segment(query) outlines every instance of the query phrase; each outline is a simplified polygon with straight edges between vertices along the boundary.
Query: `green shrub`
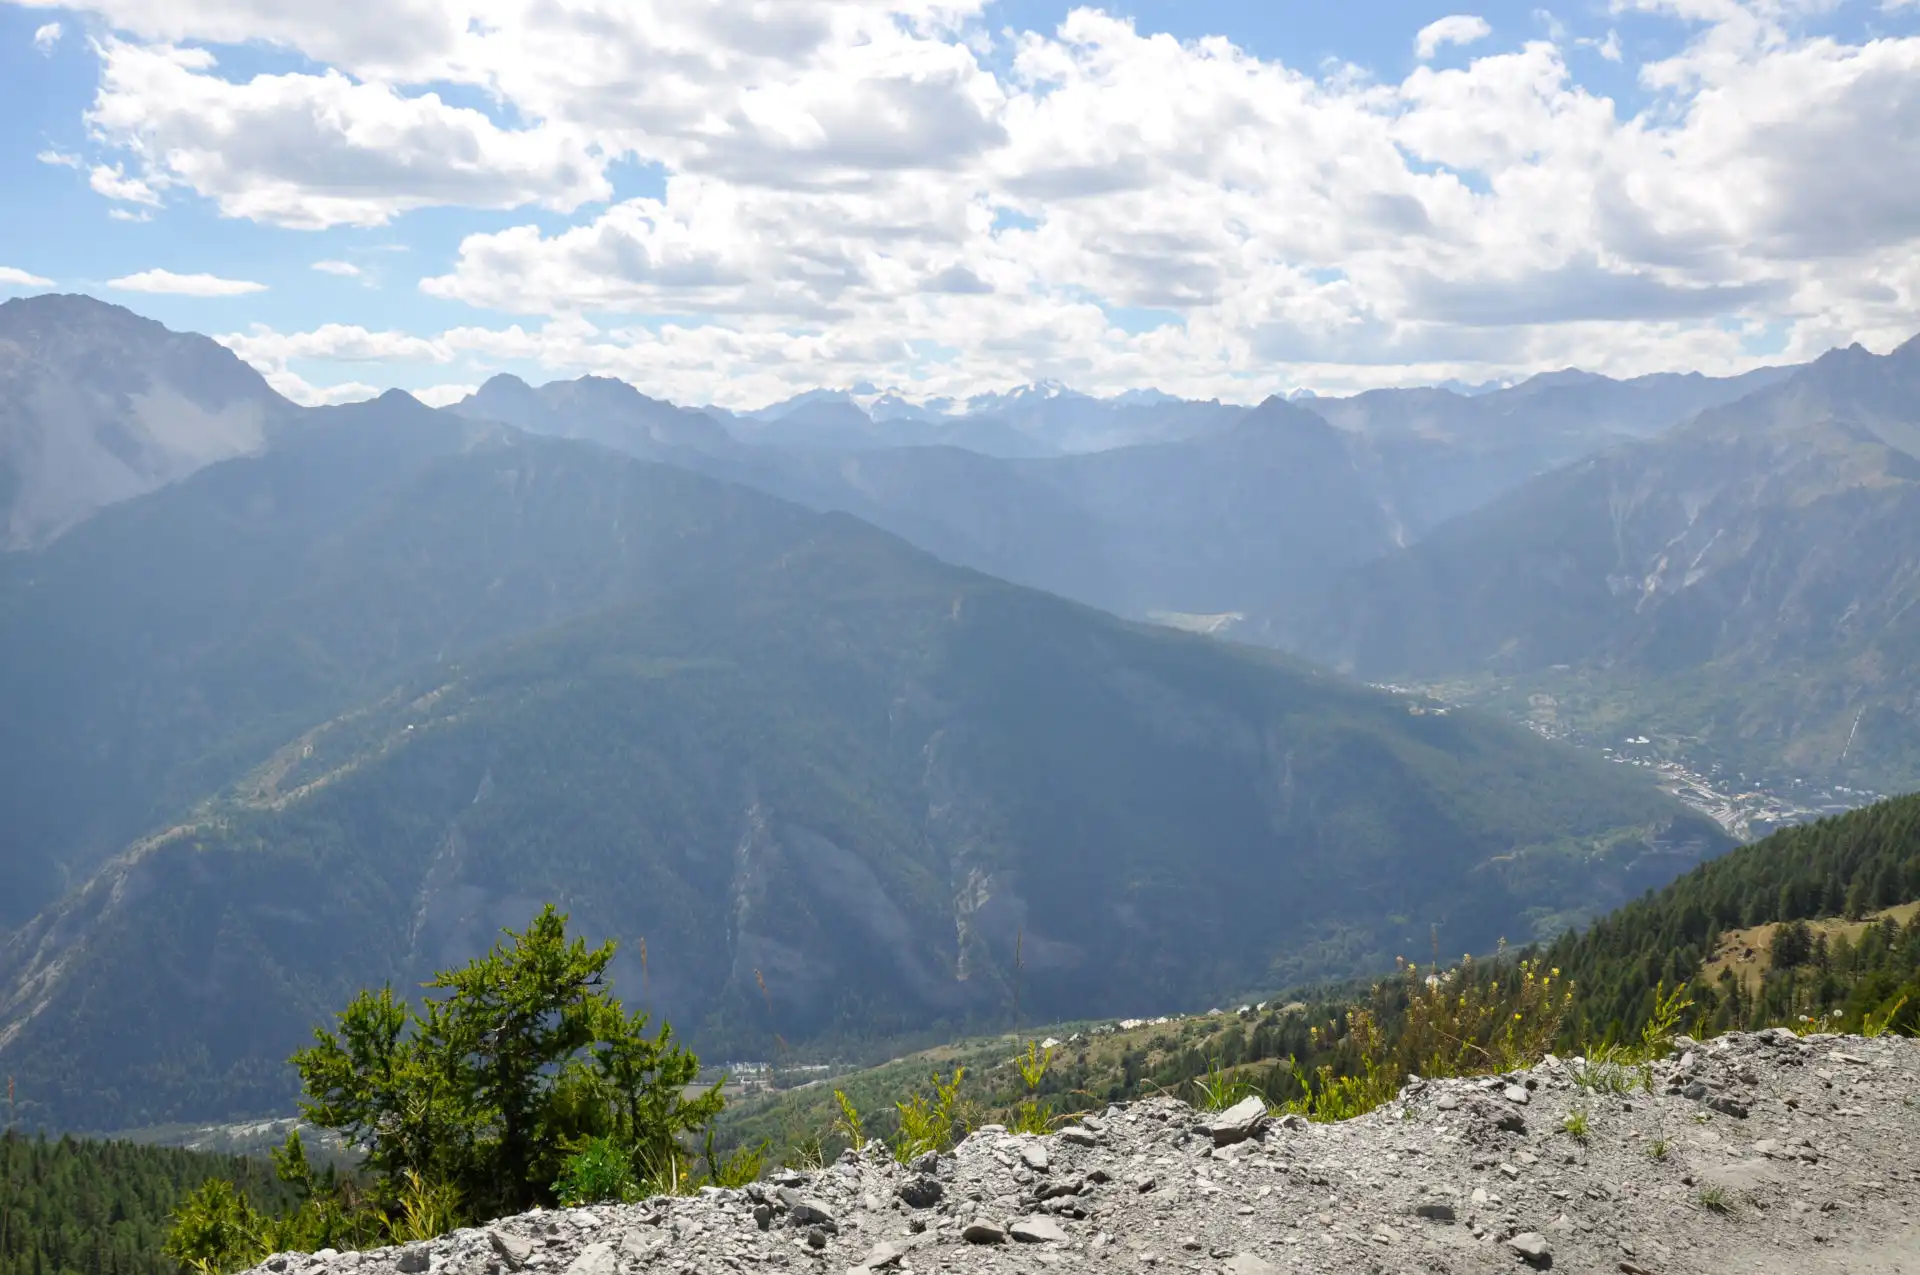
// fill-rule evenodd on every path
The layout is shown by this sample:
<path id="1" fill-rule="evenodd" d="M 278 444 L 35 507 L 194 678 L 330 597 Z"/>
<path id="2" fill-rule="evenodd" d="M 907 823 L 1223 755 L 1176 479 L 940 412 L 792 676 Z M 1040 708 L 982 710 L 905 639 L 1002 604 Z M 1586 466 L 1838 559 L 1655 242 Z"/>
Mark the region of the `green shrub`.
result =
<path id="1" fill-rule="evenodd" d="M 230 1182 L 214 1177 L 186 1197 L 175 1214 L 175 1222 L 163 1246 L 166 1255 L 180 1263 L 182 1267 L 206 1275 L 220 1275 L 256 1264 L 270 1254 L 265 1244 L 265 1221 Z"/>
<path id="2" fill-rule="evenodd" d="M 1219 1058 L 1209 1060 L 1207 1072 L 1192 1082 L 1193 1096 L 1192 1105 L 1201 1110 L 1212 1112 L 1225 1111 L 1247 1098 L 1261 1096 L 1257 1087 L 1245 1080 L 1235 1077 L 1221 1068 Z"/>
<path id="3" fill-rule="evenodd" d="M 1042 1051 L 1037 1041 L 1029 1040 L 1025 1054 L 1016 1056 L 1012 1061 L 1027 1090 L 1027 1096 L 1016 1104 L 1008 1120 L 1010 1130 L 1017 1133 L 1046 1134 L 1052 1129 L 1051 1106 L 1039 1098 L 1039 1089 L 1051 1065 L 1054 1051 L 1050 1048 Z"/>
<path id="4" fill-rule="evenodd" d="M 895 1158 L 903 1164 L 922 1154 L 948 1150 L 953 1146 L 959 1091 L 966 1072 L 964 1067 L 957 1067 L 949 1079 L 943 1080 L 936 1071 L 931 1078 L 933 1093 L 931 1100 L 924 1093 L 916 1092 L 907 1099 L 895 1102 L 899 1120 L 899 1129 L 894 1146 Z"/>
<path id="5" fill-rule="evenodd" d="M 553 1183 L 552 1192 L 557 1202 L 565 1208 L 597 1203 L 626 1201 L 636 1190 L 632 1161 L 626 1150 L 609 1137 L 594 1137 L 565 1160 L 561 1176 Z"/>
<path id="6" fill-rule="evenodd" d="M 740 1153 L 715 1163 L 710 1126 L 723 1105 L 718 1085 L 689 1098 L 700 1064 L 665 1028 L 649 1033 L 646 1014 L 628 1015 L 605 983 L 614 944 L 593 948 L 566 935 L 566 918 L 549 905 L 526 928 L 460 969 L 442 972 L 426 985 L 430 995 L 418 1009 L 396 998 L 391 987 L 361 993 L 291 1061 L 302 1077 L 302 1116 L 363 1150 L 368 1185 L 333 1172 L 314 1174 L 296 1132 L 274 1159 L 278 1176 L 293 1186 L 301 1203 L 283 1217 L 262 1218 L 227 1184 L 209 1185 L 189 1198 L 178 1212 L 168 1248 L 182 1264 L 210 1275 L 244 1266 L 266 1252 L 428 1239 L 464 1224 L 551 1204 L 623 1199 L 640 1190 L 681 1191 L 695 1184 L 684 1138 L 706 1127 L 708 1179 L 732 1181 L 760 1171 L 757 1155 Z"/>

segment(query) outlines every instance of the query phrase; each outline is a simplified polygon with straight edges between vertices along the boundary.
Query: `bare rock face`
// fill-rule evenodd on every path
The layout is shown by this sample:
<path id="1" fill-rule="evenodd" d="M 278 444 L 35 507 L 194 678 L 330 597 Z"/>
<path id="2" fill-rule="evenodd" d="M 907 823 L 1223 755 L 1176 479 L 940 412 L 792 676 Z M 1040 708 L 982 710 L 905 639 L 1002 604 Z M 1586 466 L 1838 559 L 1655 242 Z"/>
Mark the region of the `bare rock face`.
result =
<path id="1" fill-rule="evenodd" d="M 173 332 L 124 309 L 80 296 L 41 296 L 0 304 L 0 550 L 38 546 L 99 509 L 189 475 L 206 465 L 260 450 L 273 421 L 293 409 L 257 373 L 224 347 L 206 337 Z"/>
<path id="2" fill-rule="evenodd" d="M 898 1166 L 878 1146 L 811 1175 L 782 1171 L 774 1184 L 588 1210 L 536 1212 L 419 1245 L 356 1254 L 276 1255 L 261 1270 L 276 1275 L 495 1275 L 520 1268 L 555 1275 L 626 1275 L 765 1270 L 827 1275 L 887 1270 L 975 1275 L 1018 1270 L 1175 1272 L 1239 1275 L 1593 1271 L 1687 1275 L 1862 1271 L 1884 1275 L 1920 1269 L 1920 1040 L 1807 1037 L 1781 1032 L 1725 1036 L 1624 1076 L 1575 1058 L 1492 1079 L 1414 1081 L 1383 1109 L 1341 1125 L 1265 1122 L 1262 1137 L 1218 1144 L 1223 1119 L 1162 1098 L 1114 1106 L 1084 1122 L 1075 1138 L 981 1131 L 950 1153 Z M 1511 1089 L 1526 1091 L 1529 1120 L 1513 1128 Z"/>

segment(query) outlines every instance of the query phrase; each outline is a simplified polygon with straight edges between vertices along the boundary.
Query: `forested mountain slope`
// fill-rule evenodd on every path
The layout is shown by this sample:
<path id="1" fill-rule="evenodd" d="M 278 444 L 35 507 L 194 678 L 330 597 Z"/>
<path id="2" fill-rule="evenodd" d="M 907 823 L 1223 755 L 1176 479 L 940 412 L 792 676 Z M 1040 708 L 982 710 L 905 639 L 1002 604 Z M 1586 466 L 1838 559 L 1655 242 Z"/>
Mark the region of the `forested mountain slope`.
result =
<path id="1" fill-rule="evenodd" d="M 10 1131 L 0 1135 L 0 1275 L 177 1275 L 179 1265 L 162 1253 L 162 1244 L 177 1205 L 187 1194 L 212 1177 L 232 1181 L 260 1209 L 282 1207 L 292 1193 L 275 1179 L 267 1161 L 110 1141 L 32 1138 Z"/>
<path id="2" fill-rule="evenodd" d="M 11 710 L 0 719 L 0 755 L 14 780 L 0 790 L 0 867 L 18 887 L 0 894 L 0 926 L 18 924 L 135 837 L 172 819 L 302 731 L 391 686 L 396 676 L 706 571 L 726 570 L 808 516 L 803 511 L 669 467 L 633 464 L 586 444 L 560 443 L 454 420 L 399 395 L 317 414 L 264 455 L 214 466 L 149 497 L 111 509 L 39 553 L 0 556 L 0 695 Z M 734 516 L 745 501 L 756 516 Z"/>
<path id="3" fill-rule="evenodd" d="M 111 788 L 92 767 L 147 776 L 123 759 L 155 760 L 146 833 L 78 890 L 20 927 L 0 954 L 0 1059 L 39 1118 L 111 1127 L 279 1109 L 288 1098 L 284 1055 L 355 987 L 442 967 L 554 899 L 589 932 L 627 939 L 622 994 L 658 1008 L 705 1045 L 771 1050 L 775 1040 L 999 1021 L 1010 1009 L 1144 1011 L 1245 987 L 1373 968 L 1438 925 L 1462 946 L 1557 930 L 1723 849 L 1724 839 L 1634 776 L 1470 714 L 1437 715 L 1254 650 L 1143 627 L 942 563 L 867 525 L 579 443 L 479 431 L 391 403 L 398 419 L 310 434 L 303 446 L 419 446 L 424 455 L 371 497 L 355 482 L 328 493 L 316 477 L 353 464 L 312 453 L 296 467 L 308 505 L 274 489 L 279 457 L 237 461 L 123 508 L 28 574 L 35 593 L 67 604 L 15 607 L 8 641 L 51 660 L 83 600 L 122 597 L 87 585 L 102 562 L 144 562 L 151 600 L 173 579 L 223 582 L 182 597 L 159 643 L 110 648 L 98 661 L 152 707 L 122 721 L 101 709 L 62 760 L 61 782 Z M 237 510 L 264 521 L 253 535 L 199 534 Z M 62 805 L 51 779 L 18 798 Z M 108 551 L 115 529 L 152 547 Z M 57 809 L 32 809 L 46 827 L 70 825 Z M 76 648 L 71 688 L 95 661 Z"/>
<path id="4" fill-rule="evenodd" d="M 1698 978 L 1722 931 L 1825 917 L 1863 916 L 1920 898 L 1920 796 L 1905 796 L 1817 823 L 1790 828 L 1702 865 L 1646 899 L 1634 901 L 1580 933 L 1559 940 L 1547 957 L 1581 987 L 1575 1037 L 1587 1041 L 1637 1032 L 1661 983 L 1671 990 Z M 1721 982 L 1697 990 L 1698 1011 L 1711 1025 L 1737 1027 L 1802 1012 L 1837 1014 L 1849 1029 L 1858 1029 L 1866 1015 L 1885 1015 L 1889 1023 L 1909 1031 L 1920 1025 L 1920 923 L 1875 925 L 1836 965 L 1834 952 L 1777 963 L 1758 997 Z"/>

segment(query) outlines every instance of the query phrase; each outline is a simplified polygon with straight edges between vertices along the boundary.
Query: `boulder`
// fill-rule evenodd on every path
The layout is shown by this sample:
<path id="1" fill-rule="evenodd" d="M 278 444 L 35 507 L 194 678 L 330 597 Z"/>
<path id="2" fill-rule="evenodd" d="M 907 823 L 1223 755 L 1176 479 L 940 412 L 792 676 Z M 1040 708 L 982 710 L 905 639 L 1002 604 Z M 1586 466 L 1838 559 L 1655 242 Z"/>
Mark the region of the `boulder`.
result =
<path id="1" fill-rule="evenodd" d="M 1226 1146 L 1242 1142 L 1258 1134 L 1268 1120 L 1268 1114 L 1264 1101 L 1256 1095 L 1245 1099 L 1213 1117 L 1207 1125 L 1215 1146 Z"/>

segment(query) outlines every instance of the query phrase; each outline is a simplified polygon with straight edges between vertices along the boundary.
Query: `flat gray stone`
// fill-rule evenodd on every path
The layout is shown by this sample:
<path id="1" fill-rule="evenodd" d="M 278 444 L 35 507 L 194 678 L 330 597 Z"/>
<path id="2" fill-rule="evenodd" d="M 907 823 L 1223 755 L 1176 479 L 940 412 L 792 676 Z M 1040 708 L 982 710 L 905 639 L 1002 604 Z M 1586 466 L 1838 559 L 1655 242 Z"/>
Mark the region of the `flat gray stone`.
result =
<path id="1" fill-rule="evenodd" d="M 1045 1217 L 1029 1216 L 1014 1221 L 1009 1228 L 1009 1233 L 1014 1240 L 1025 1243 L 1065 1243 L 1069 1236 L 1057 1223 Z"/>
<path id="2" fill-rule="evenodd" d="M 488 1241 L 494 1252 L 513 1270 L 518 1271 L 526 1265 L 534 1250 L 533 1240 L 511 1235 L 499 1230 L 488 1230 Z"/>
<path id="3" fill-rule="evenodd" d="M 1222 1262 L 1222 1270 L 1228 1275 L 1279 1275 L 1279 1268 L 1255 1255 L 1247 1253 L 1235 1253 Z"/>
<path id="4" fill-rule="evenodd" d="M 604 1242 L 596 1242 L 583 1248 L 566 1269 L 566 1275 L 618 1275 L 618 1265 L 614 1245 Z"/>
<path id="5" fill-rule="evenodd" d="M 1224 1146 L 1242 1142 L 1255 1135 L 1268 1119 L 1265 1102 L 1256 1095 L 1245 1099 L 1213 1117 L 1208 1126 L 1215 1145 Z"/>
<path id="6" fill-rule="evenodd" d="M 864 1271 L 878 1271 L 898 1267 L 908 1250 L 905 1246 L 891 1242 L 883 1241 L 873 1247 L 858 1267 L 849 1269 Z"/>
<path id="7" fill-rule="evenodd" d="M 1539 1232 L 1524 1232 L 1509 1239 L 1507 1243 L 1509 1249 L 1531 1265 L 1542 1266 L 1550 1262 L 1551 1253 L 1546 1236 Z"/>
<path id="8" fill-rule="evenodd" d="M 781 1187 L 778 1195 L 788 1209 L 791 1222 L 797 1226 L 818 1225 L 835 1230 L 835 1220 L 831 1211 L 825 1203 L 816 1197 L 803 1195 L 792 1187 Z"/>
<path id="9" fill-rule="evenodd" d="M 978 1244 L 998 1244 L 1006 1242 L 1008 1235 L 1007 1229 L 996 1222 L 985 1219 L 975 1219 L 967 1224 L 962 1233 L 962 1238 L 969 1243 Z"/>

